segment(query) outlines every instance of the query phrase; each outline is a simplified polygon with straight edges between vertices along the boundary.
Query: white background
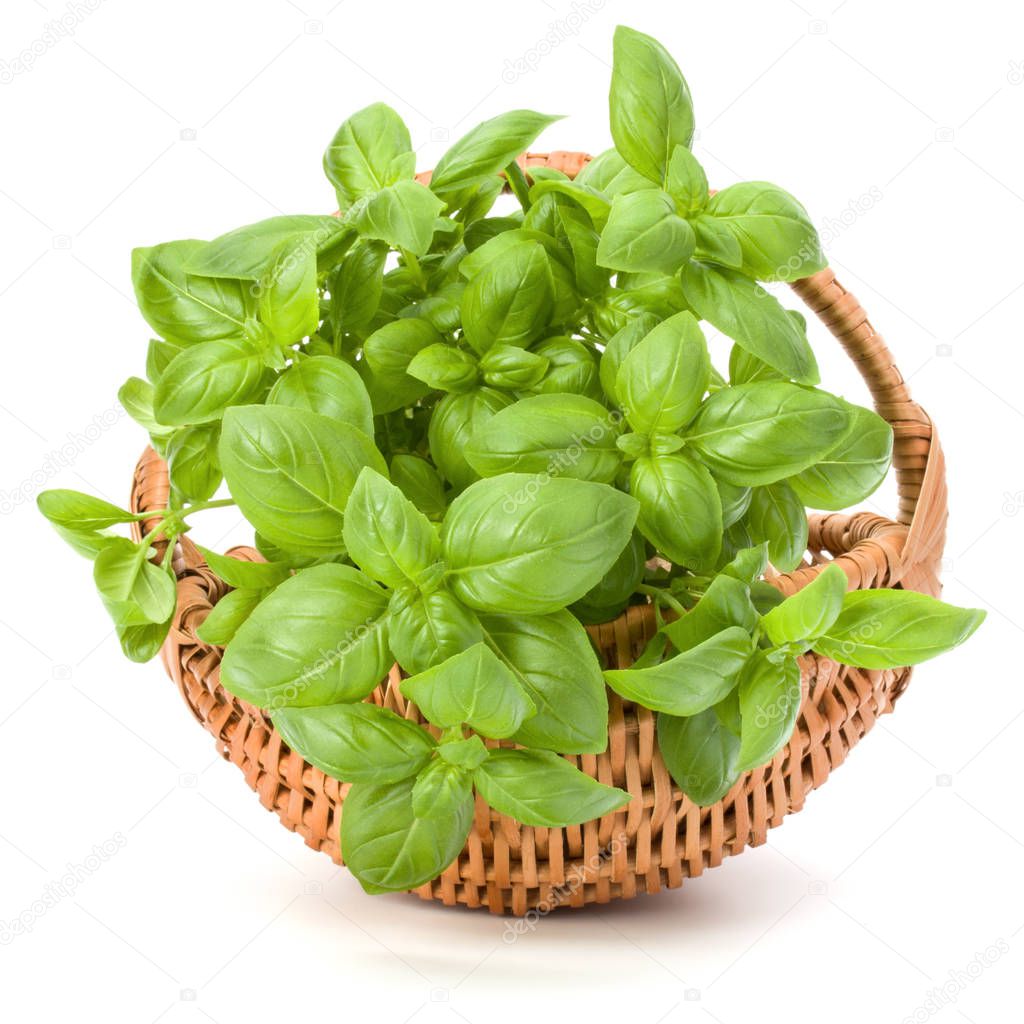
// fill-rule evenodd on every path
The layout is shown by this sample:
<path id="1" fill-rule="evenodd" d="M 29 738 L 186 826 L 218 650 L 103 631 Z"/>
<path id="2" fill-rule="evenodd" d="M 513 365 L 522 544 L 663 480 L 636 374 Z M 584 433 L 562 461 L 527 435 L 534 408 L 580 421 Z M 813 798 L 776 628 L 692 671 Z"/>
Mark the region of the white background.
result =
<path id="1" fill-rule="evenodd" d="M 107 841 L 117 851 L 0 952 L 0 995 L 5 1019 L 207 1022 L 337 1018 L 485 1023 L 543 1017 L 735 1024 L 752 1019 L 1003 1022 L 1014 1015 L 1024 963 L 1024 847 L 1019 754 L 1024 737 L 1020 658 L 1024 471 L 1021 458 L 1024 181 L 1020 166 L 1024 79 L 1024 13 L 1004 0 L 957 5 L 873 0 L 759 0 L 747 3 L 564 2 L 389 4 L 367 0 L 179 0 L 169 3 L 93 0 L 70 15 L 62 0 L 5 0 L 1 8 L 0 323 L 5 357 L 0 376 L 0 565 L 1 923 L 30 910 L 56 880 Z M 426 167 L 475 121 L 517 106 L 570 114 L 541 140 L 551 148 L 605 148 L 612 27 L 621 20 L 660 36 L 681 63 L 696 98 L 699 153 L 715 186 L 761 177 L 793 190 L 821 227 L 840 278 L 860 296 L 940 430 L 950 462 L 952 499 L 946 597 L 990 610 L 987 624 L 969 647 L 921 669 L 896 714 L 883 720 L 845 765 L 770 841 L 672 892 L 540 920 L 535 931 L 506 944 L 503 920 L 400 896 L 372 898 L 263 810 L 234 767 L 221 763 L 159 666 L 125 663 L 92 589 L 88 564 L 62 545 L 33 509 L 42 486 L 78 487 L 123 502 L 144 435 L 115 405 L 118 384 L 142 368 L 148 333 L 130 298 L 129 249 L 175 237 L 207 237 L 278 212 L 330 212 L 334 198 L 320 171 L 320 152 L 347 113 L 381 98 L 403 113 Z M 820 328 L 816 335 L 827 386 L 862 400 L 854 372 Z M 233 513 L 217 513 L 197 531 L 213 547 L 236 527 Z M 45 44 L 46 23 L 65 15 L 72 30 Z M 32 68 L 9 70 L 34 45 Z M 876 499 L 892 512 L 891 488 Z M 945 984 L 947 1002 L 927 1002 Z"/>

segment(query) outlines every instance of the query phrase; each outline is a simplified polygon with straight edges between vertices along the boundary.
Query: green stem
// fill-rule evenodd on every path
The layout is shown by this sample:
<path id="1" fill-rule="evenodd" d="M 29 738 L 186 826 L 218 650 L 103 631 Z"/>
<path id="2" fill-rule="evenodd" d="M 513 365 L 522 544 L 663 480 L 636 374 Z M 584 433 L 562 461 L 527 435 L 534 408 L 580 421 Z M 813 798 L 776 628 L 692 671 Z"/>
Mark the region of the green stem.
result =
<path id="1" fill-rule="evenodd" d="M 524 212 L 528 211 L 532 205 L 529 196 L 529 186 L 523 170 L 517 162 L 513 160 L 505 169 L 505 174 L 511 190 L 519 202 Z"/>
<path id="2" fill-rule="evenodd" d="M 408 268 L 412 271 L 419 287 L 425 294 L 428 290 L 428 282 L 427 277 L 421 266 L 417 257 L 412 253 L 403 249 L 401 251 L 403 260 Z"/>
<path id="3" fill-rule="evenodd" d="M 654 586 L 641 584 L 637 587 L 637 591 L 651 597 L 656 603 L 663 603 L 671 608 L 681 616 L 686 614 L 686 609 L 675 597 L 662 588 Z"/>

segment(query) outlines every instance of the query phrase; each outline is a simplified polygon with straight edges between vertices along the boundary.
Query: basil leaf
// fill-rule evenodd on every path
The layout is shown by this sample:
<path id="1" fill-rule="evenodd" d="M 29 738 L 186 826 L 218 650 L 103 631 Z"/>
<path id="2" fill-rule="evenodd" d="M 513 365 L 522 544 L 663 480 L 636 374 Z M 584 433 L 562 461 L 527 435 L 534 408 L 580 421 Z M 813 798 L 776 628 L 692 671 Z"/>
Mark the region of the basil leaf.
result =
<path id="1" fill-rule="evenodd" d="M 686 217 L 690 217 L 700 213 L 708 205 L 709 193 L 707 177 L 701 165 L 686 146 L 678 145 L 672 150 L 666 177 L 666 190 L 672 197 L 680 214 Z"/>
<path id="2" fill-rule="evenodd" d="M 445 205 L 429 189 L 413 180 L 401 180 L 359 201 L 349 211 L 347 219 L 363 237 L 387 242 L 390 246 L 410 252 L 418 257 L 424 255 L 430 247 L 436 219 Z"/>
<path id="3" fill-rule="evenodd" d="M 621 669 L 605 671 L 604 677 L 608 685 L 623 697 L 653 710 L 679 716 L 694 715 L 717 703 L 727 695 L 737 683 L 739 674 L 753 651 L 752 638 L 742 627 L 729 627 L 720 633 L 658 665 L 641 669 Z"/>
<path id="4" fill-rule="evenodd" d="M 599 372 L 602 389 L 609 400 L 616 405 L 622 405 L 617 388 L 617 375 L 622 363 L 626 357 L 660 322 L 656 316 L 643 314 L 631 319 L 608 340 L 601 355 Z"/>
<path id="5" fill-rule="evenodd" d="M 795 658 L 790 655 L 779 661 L 769 656 L 770 652 L 758 651 L 748 664 L 738 689 L 741 719 L 741 740 L 736 767 L 736 772 L 743 772 L 769 762 L 790 738 L 798 715 L 802 696 L 800 668 Z"/>
<path id="6" fill-rule="evenodd" d="M 488 386 L 513 390 L 528 389 L 539 383 L 544 376 L 550 364 L 546 358 L 535 353 L 510 345 L 498 344 L 488 349 L 480 360 L 479 365 L 484 381 Z"/>
<path id="7" fill-rule="evenodd" d="M 646 546 L 643 536 L 635 530 L 631 539 L 604 577 L 581 598 L 570 607 L 570 611 L 583 623 L 601 623 L 611 621 L 620 613 L 644 577 L 646 557 Z"/>
<path id="8" fill-rule="evenodd" d="M 390 479 L 419 510 L 432 520 L 441 520 L 447 507 L 443 482 L 435 469 L 424 459 L 414 455 L 400 453 L 393 456 L 390 468 Z"/>
<path id="9" fill-rule="evenodd" d="M 146 375 L 151 384 L 155 384 L 171 361 L 185 346 L 170 342 L 151 339 L 147 347 L 146 366 Z M 152 387 L 144 394 L 140 392 L 132 394 L 128 384 L 138 378 L 130 378 L 122 390 L 127 394 L 130 403 L 134 398 L 136 403 L 140 403 L 148 415 L 145 421 L 139 419 L 136 413 L 142 410 L 130 408 L 119 391 L 119 398 L 128 413 L 149 430 L 150 419 L 154 427 L 160 428 L 152 416 Z"/>
<path id="10" fill-rule="evenodd" d="M 747 351 L 741 345 L 735 344 L 730 351 L 729 364 L 729 380 L 732 385 L 760 381 L 786 380 L 786 376 Z"/>
<path id="11" fill-rule="evenodd" d="M 331 299 L 329 322 L 336 336 L 364 328 L 369 323 L 379 307 L 383 286 L 383 274 L 388 248 L 383 243 L 368 241 L 354 245 L 327 279 Z"/>
<path id="12" fill-rule="evenodd" d="M 494 476 L 505 472 L 544 473 L 611 484 L 623 460 L 615 442 L 621 431 L 617 421 L 604 406 L 584 396 L 565 394 L 543 394 L 522 399 L 497 413 L 475 430 L 465 450 L 465 457 L 476 472 L 485 477 Z"/>
<path id="13" fill-rule="evenodd" d="M 175 497 L 181 496 L 192 501 L 204 501 L 210 499 L 217 490 L 222 480 L 222 474 L 217 463 L 217 445 L 219 437 L 219 425 L 215 423 L 183 428 L 174 432 L 167 443 L 165 457 L 168 464 L 169 478 Z"/>
<path id="14" fill-rule="evenodd" d="M 465 724 L 485 737 L 497 739 L 513 736 L 525 720 L 535 713 L 535 705 L 508 666 L 484 643 L 476 643 L 462 652 L 427 670 L 404 680 L 400 685 L 403 695 L 414 702 L 432 724 L 445 728 Z"/>
<path id="15" fill-rule="evenodd" d="M 453 594 L 468 605 L 481 611 L 538 614 L 556 611 L 582 596 L 601 579 L 628 541 L 638 513 L 634 499 L 606 485 L 564 478 L 538 478 L 527 474 L 507 473 L 474 483 L 453 501 L 442 525 L 442 550 L 449 569 L 448 582 Z"/>
<path id="16" fill-rule="evenodd" d="M 594 228 L 603 229 L 606 225 L 611 208 L 610 198 L 597 189 L 593 188 L 577 180 L 557 179 L 537 180 L 530 190 L 530 199 L 536 204 L 546 195 L 564 196 L 571 200 L 579 209 L 574 210 L 570 207 L 563 205 L 558 206 L 559 218 L 566 214 L 581 226 L 584 222 L 576 219 L 572 214 L 579 214 L 584 217 L 588 227 L 592 224 Z M 596 231 L 592 240 L 593 244 L 592 248 L 596 249 L 597 239 Z M 531 174 L 536 174 L 538 169 L 531 167 Z M 563 219 L 563 226 L 569 226 Z"/>
<path id="17" fill-rule="evenodd" d="M 336 554 L 343 550 L 342 534 L 343 510 L 360 471 L 365 465 L 386 473 L 385 463 L 369 437 L 353 427 L 301 409 L 272 406 L 253 406 L 233 409 L 225 416 L 220 443 L 220 462 L 230 492 L 246 519 L 265 537 L 286 550 L 316 556 Z"/>
<path id="18" fill-rule="evenodd" d="M 282 346 L 289 346 L 316 332 L 319 322 L 319 294 L 317 284 L 317 265 L 315 251 L 302 243 L 285 242 L 273 255 L 267 268 L 258 283 L 258 310 L 259 320 L 269 332 L 274 342 Z"/>
<path id="19" fill-rule="evenodd" d="M 362 379 L 354 368 L 342 360 L 327 356 L 314 356 L 302 359 L 285 370 L 277 380 L 267 397 L 266 404 L 306 410 L 354 427 L 371 438 L 374 432 L 373 413 L 371 403 Z"/>
<path id="20" fill-rule="evenodd" d="M 439 558 L 439 544 L 436 532 L 424 515 L 391 483 L 379 473 L 367 467 L 361 471 L 346 505 L 343 538 L 350 557 L 370 576 L 392 587 L 400 586 L 409 580 L 414 580 Z"/>
<path id="21" fill-rule="evenodd" d="M 604 151 L 589 161 L 575 179 L 575 183 L 613 198 L 617 195 L 656 187 L 649 178 L 644 177 L 627 164 L 615 148 Z"/>
<path id="22" fill-rule="evenodd" d="M 481 387 L 464 393 L 446 395 L 433 410 L 428 430 L 428 440 L 431 456 L 440 473 L 458 490 L 463 490 L 479 478 L 465 456 L 477 430 L 481 429 L 492 416 L 512 404 L 512 397 L 493 389 Z"/>
<path id="23" fill-rule="evenodd" d="M 802 563 L 807 548 L 808 536 L 808 524 L 806 511 L 803 504 L 792 488 L 783 480 L 770 485 L 754 488 L 744 522 L 754 543 L 767 542 L 769 559 L 778 570 L 786 572 L 792 571 Z"/>
<path id="24" fill-rule="evenodd" d="M 683 289 L 687 302 L 698 316 L 735 341 L 750 353 L 798 383 L 815 384 L 820 380 L 816 362 L 805 331 L 780 303 L 760 285 L 736 271 L 691 260 L 684 268 L 682 278 Z"/>
<path id="25" fill-rule="evenodd" d="M 448 741 L 439 744 L 437 751 L 438 758 L 448 763 L 471 771 L 477 767 L 489 756 L 489 751 L 478 736 L 473 735 L 465 739 Z"/>
<path id="26" fill-rule="evenodd" d="M 450 819 L 466 801 L 472 798 L 472 774 L 464 769 L 439 759 L 427 765 L 417 776 L 412 793 L 412 807 L 416 818 L 441 819 Z"/>
<path id="27" fill-rule="evenodd" d="M 579 394 L 600 401 L 602 397 L 597 360 L 594 351 L 572 338 L 561 336 L 546 339 L 534 346 L 533 353 L 548 360 L 550 366 L 541 381 L 532 389 L 534 393 L 554 394 L 559 393 Z"/>
<path id="28" fill-rule="evenodd" d="M 626 416 L 634 430 L 643 433 L 674 433 L 693 418 L 707 389 L 710 379 L 710 359 L 705 339 L 693 315 L 683 311 L 659 324 L 626 354 L 618 371 L 615 390 Z"/>
<path id="29" fill-rule="evenodd" d="M 106 547 L 113 541 L 119 539 L 114 535 L 67 527 L 54 524 L 55 531 L 71 548 L 84 557 L 93 560 Z"/>
<path id="30" fill-rule="evenodd" d="M 621 25 L 615 29 L 613 50 L 614 54 L 610 98 L 611 133 L 617 149 L 626 162 L 651 181 L 661 184 L 665 181 L 671 156 L 678 144 L 689 148 L 694 129 L 694 117 L 689 89 L 676 63 L 660 43 L 648 36 Z"/>
<path id="31" fill-rule="evenodd" d="M 560 118 L 525 110 L 515 110 L 497 116 L 478 125 L 452 145 L 437 163 L 430 181 L 430 190 L 440 195 L 475 186 L 502 170 L 518 156 L 527 150 L 542 130 Z"/>
<path id="32" fill-rule="evenodd" d="M 696 255 L 698 259 L 709 261 L 731 269 L 738 269 L 743 263 L 743 252 L 735 236 L 726 225 L 701 212 L 691 222 L 697 242 Z"/>
<path id="33" fill-rule="evenodd" d="M 723 528 L 731 527 L 743 517 L 750 505 L 752 497 L 752 488 L 742 487 L 716 479 L 715 483 L 718 490 L 722 506 Z"/>
<path id="34" fill-rule="evenodd" d="M 831 627 L 841 612 L 849 583 L 845 572 L 837 565 L 831 563 L 812 582 L 784 600 L 765 615 L 762 621 L 765 632 L 773 644 L 778 646 L 803 643 L 809 645 Z"/>
<path id="35" fill-rule="evenodd" d="M 49 489 L 40 493 L 37 498 L 37 506 L 41 514 L 55 526 L 71 529 L 94 531 L 133 521 L 136 517 L 130 512 L 103 500 L 77 491 L 65 489 Z"/>
<path id="36" fill-rule="evenodd" d="M 273 587 L 290 577 L 291 569 L 286 563 L 249 561 L 218 553 L 198 545 L 199 550 L 213 573 L 230 586 L 237 588 L 249 588 L 261 590 Z"/>
<path id="37" fill-rule="evenodd" d="M 760 544 L 739 550 L 735 555 L 721 570 L 721 574 L 735 578 L 746 585 L 751 585 L 761 577 L 767 569 L 768 561 L 768 546 L 766 541 Z"/>
<path id="38" fill-rule="evenodd" d="M 692 226 L 676 213 L 675 203 L 671 196 L 659 190 L 645 190 L 616 197 L 612 204 L 607 224 L 601 235 L 597 251 L 597 264 L 616 271 L 676 273 L 694 251 L 696 241 Z"/>
<path id="39" fill-rule="evenodd" d="M 435 741 L 425 729 L 389 710 L 367 703 L 336 703 L 318 707 L 285 707 L 272 713 L 273 724 L 288 746 L 330 777 L 352 783 L 370 782 L 382 784 L 394 783 L 413 776 L 428 763 L 435 748 Z"/>
<path id="40" fill-rule="evenodd" d="M 445 590 L 441 589 L 427 594 L 396 592 L 391 601 L 390 612 L 389 643 L 395 658 L 404 670 L 411 674 L 421 673 L 481 641 L 484 635 L 477 617 Z"/>
<path id="41" fill-rule="evenodd" d="M 788 482 L 804 505 L 823 510 L 840 510 L 861 502 L 871 495 L 883 481 L 891 463 L 893 440 L 892 427 L 873 411 L 847 403 L 852 425 L 847 434 L 817 462 L 792 478 Z"/>
<path id="42" fill-rule="evenodd" d="M 240 336 L 255 304 L 245 282 L 204 277 L 187 273 L 186 267 L 206 243 L 195 240 L 181 240 L 147 248 L 138 248 L 132 251 L 132 280 L 138 306 L 144 318 L 157 333 L 178 343 L 190 344 Z"/>
<path id="43" fill-rule="evenodd" d="M 419 351 L 409 364 L 407 372 L 433 389 L 455 392 L 469 390 L 475 386 L 479 377 L 478 362 L 474 356 L 445 343 L 435 343 Z"/>
<path id="44" fill-rule="evenodd" d="M 498 343 L 526 347 L 548 325 L 554 302 L 552 271 L 545 250 L 540 244 L 530 241 L 510 247 L 501 260 L 494 260 L 468 282 L 462 301 L 462 322 L 466 339 L 479 355 Z"/>
<path id="45" fill-rule="evenodd" d="M 239 629 L 263 599 L 263 591 L 256 589 L 241 588 L 230 591 L 218 600 L 196 631 L 197 636 L 206 644 L 222 646 L 230 642 Z"/>
<path id="46" fill-rule="evenodd" d="M 155 390 L 151 383 L 136 377 L 130 377 L 118 391 L 118 401 L 133 420 L 153 436 L 164 442 L 174 433 L 173 428 L 157 422 L 153 409 Z M 176 355 L 182 349 L 172 349 Z"/>
<path id="47" fill-rule="evenodd" d="M 221 682 L 231 693 L 262 708 L 302 707 L 362 700 L 385 675 L 390 665 L 387 644 L 387 594 L 364 575 L 351 567 L 332 563 L 306 568 L 282 583 L 258 605 L 227 646 L 221 666 Z"/>
<path id="48" fill-rule="evenodd" d="M 739 777 L 738 758 L 741 741 L 720 719 L 714 708 L 709 708 L 694 716 L 682 718 L 662 714 L 658 716 L 657 734 L 660 752 L 673 779 L 688 798 L 699 806 L 709 806 L 721 800 Z"/>
<path id="49" fill-rule="evenodd" d="M 259 351 L 248 341 L 241 339 L 221 339 L 202 343 L 185 349 L 170 362 L 156 386 L 154 399 L 156 419 L 163 424 L 177 425 L 201 423 L 219 418 L 227 407 L 244 404 L 257 398 L 266 385 L 265 368 Z"/>
<path id="50" fill-rule="evenodd" d="M 728 575 L 719 575 L 712 581 L 707 590 L 694 607 L 676 620 L 661 627 L 661 631 L 679 652 L 685 652 L 733 627 L 739 627 L 748 634 L 752 633 L 758 623 L 758 616 L 751 602 L 748 587 L 740 581 Z"/>
<path id="51" fill-rule="evenodd" d="M 725 481 L 742 486 L 767 485 L 800 472 L 813 464 L 834 447 L 850 428 L 850 416 L 842 402 L 828 393 L 783 382 L 765 382 L 740 385 L 718 391 L 708 399 L 687 431 L 686 440 L 700 455 L 714 473 Z"/>
<path id="52" fill-rule="evenodd" d="M 189 274 L 213 277 L 257 280 L 261 277 L 274 258 L 281 246 L 300 246 L 306 251 L 314 254 L 325 247 L 336 244 L 348 231 L 338 218 L 324 215 L 284 215 L 270 218 L 232 230 L 197 249 L 188 260 L 186 267 Z"/>
<path id="53" fill-rule="evenodd" d="M 104 602 L 114 606 L 129 605 L 138 615 L 132 617 L 131 624 L 161 623 L 174 613 L 176 601 L 176 586 L 173 577 L 149 559 L 152 549 L 148 546 L 135 543 L 125 538 L 115 538 L 99 552 L 94 563 L 94 580 Z"/>
<path id="54" fill-rule="evenodd" d="M 323 163 L 325 174 L 335 188 L 340 206 L 346 208 L 362 196 L 379 190 L 402 179 L 410 179 L 414 176 L 415 160 L 408 130 L 398 113 L 384 103 L 375 103 L 354 114 L 341 125 L 324 155 Z"/>
<path id="55" fill-rule="evenodd" d="M 818 235 L 804 207 L 793 197 L 782 189 L 766 182 L 755 181 L 731 185 L 717 192 L 708 203 L 707 214 L 726 226 L 738 241 L 742 254 L 741 272 L 751 277 L 767 281 L 793 281 L 817 272 L 826 266 Z"/>
<path id="56" fill-rule="evenodd" d="M 408 367 L 418 352 L 441 341 L 441 335 L 427 321 L 413 318 L 403 318 L 386 324 L 378 329 L 366 339 L 363 348 L 364 361 L 371 371 L 366 382 L 375 413 L 380 414 L 397 410 L 413 404 L 430 390 L 422 382 L 409 375 Z"/>
<path id="57" fill-rule="evenodd" d="M 417 817 L 412 806 L 413 779 L 407 779 L 389 785 L 375 785 L 365 782 L 354 783 L 345 800 L 345 815 L 342 833 L 342 857 L 347 867 L 368 893 L 395 892 L 416 888 L 438 876 L 459 854 L 472 827 L 474 802 L 469 798 L 445 815 L 434 818 Z"/>
<path id="58" fill-rule="evenodd" d="M 815 651 L 838 662 L 867 669 L 886 669 L 918 664 L 958 646 L 971 636 L 985 618 L 985 612 L 974 609 L 962 609 L 912 591 L 896 590 L 851 591 L 845 595 L 842 610 L 836 620 L 812 645 Z"/>
<path id="59" fill-rule="evenodd" d="M 500 749 L 492 750 L 488 759 L 476 769 L 473 778 L 479 792 L 490 806 L 526 825 L 556 828 L 588 821 L 610 813 L 624 806 L 631 798 L 630 794 L 620 789 L 604 785 L 582 772 L 564 758 L 546 751 Z"/>
<path id="60" fill-rule="evenodd" d="M 600 753 L 608 747 L 608 708 L 606 690 L 599 663 L 584 628 L 569 612 L 560 611 L 546 616 L 489 615 L 480 617 L 486 640 L 505 660 L 537 709 L 537 713 L 525 721 L 513 738 L 518 744 L 566 753 Z"/>
<path id="61" fill-rule="evenodd" d="M 161 623 L 153 623 L 131 624 L 115 620 L 115 629 L 122 651 L 129 660 L 139 663 L 147 662 L 159 653 L 169 632 L 173 614 Z"/>

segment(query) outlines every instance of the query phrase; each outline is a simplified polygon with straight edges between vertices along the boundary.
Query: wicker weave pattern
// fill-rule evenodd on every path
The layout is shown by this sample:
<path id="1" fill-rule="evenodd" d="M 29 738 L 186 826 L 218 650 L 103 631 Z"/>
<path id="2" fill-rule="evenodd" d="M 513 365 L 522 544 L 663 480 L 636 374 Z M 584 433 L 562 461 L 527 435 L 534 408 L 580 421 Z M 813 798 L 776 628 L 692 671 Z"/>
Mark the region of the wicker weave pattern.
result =
<path id="1" fill-rule="evenodd" d="M 675 887 L 732 854 L 765 842 L 768 830 L 802 807 L 806 794 L 820 785 L 905 689 L 911 671 L 864 671 L 811 655 L 801 659 L 803 695 L 798 722 L 790 742 L 769 764 L 745 774 L 718 805 L 698 809 L 674 785 L 657 750 L 654 714 L 610 693 L 609 746 L 603 754 L 577 757 L 581 770 L 634 795 L 627 808 L 583 825 L 557 829 L 525 827 L 477 802 L 475 824 L 461 856 L 435 881 L 416 890 L 422 898 L 516 914 L 610 900 Z M 854 297 L 826 270 L 793 285 L 795 291 L 839 340 L 867 382 L 878 412 L 893 425 L 900 506 L 897 521 L 868 513 L 811 516 L 807 565 L 771 580 L 786 594 L 801 588 L 831 559 L 842 565 L 853 589 L 899 585 L 936 595 L 947 515 L 943 457 L 929 418 L 914 402 L 883 341 Z M 220 650 L 200 643 L 194 631 L 227 588 L 208 568 L 194 545 L 183 537 L 175 554 L 179 605 L 162 659 L 199 722 L 215 737 L 220 754 L 239 767 L 263 804 L 309 844 L 340 863 L 339 828 L 346 786 L 322 774 L 287 747 L 260 710 L 230 695 L 219 684 Z M 627 667 L 654 633 L 654 617 L 647 606 L 635 606 L 613 622 L 587 628 L 605 667 Z M 138 511 L 165 507 L 168 495 L 167 467 L 151 449 L 142 456 L 135 473 L 131 508 Z M 415 707 L 402 699 L 397 667 L 370 698 L 414 721 L 422 721 Z M 577 153 L 526 154 L 523 165 L 545 164 L 575 174 L 589 158 Z M 254 549 L 238 548 L 235 556 L 259 559 Z"/>

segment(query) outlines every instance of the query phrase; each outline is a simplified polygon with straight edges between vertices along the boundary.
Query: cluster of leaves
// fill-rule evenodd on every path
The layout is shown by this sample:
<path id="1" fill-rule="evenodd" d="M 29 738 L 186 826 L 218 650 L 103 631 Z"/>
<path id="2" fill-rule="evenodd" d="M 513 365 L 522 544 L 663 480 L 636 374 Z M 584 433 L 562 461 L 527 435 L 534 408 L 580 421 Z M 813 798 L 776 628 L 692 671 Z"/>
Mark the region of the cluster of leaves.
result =
<path id="1" fill-rule="evenodd" d="M 39 505 L 65 538 L 95 562 L 95 578 L 128 656 L 142 661 L 158 651 L 175 610 L 170 555 L 152 556 L 186 530 L 191 513 L 233 501 L 254 528 L 262 564 L 205 553 L 211 568 L 233 588 L 199 628 L 206 643 L 226 645 L 220 679 L 230 692 L 268 711 L 287 743 L 331 776 L 353 784 L 345 803 L 343 857 L 369 892 L 407 889 L 434 878 L 459 852 L 472 825 L 474 789 L 489 805 L 529 825 L 561 827 L 619 809 L 630 797 L 583 774 L 565 755 L 597 754 L 607 747 L 607 688 L 658 713 L 659 747 L 676 782 L 698 804 L 718 801 L 743 771 L 769 761 L 791 735 L 800 701 L 799 655 L 809 650 L 867 669 L 909 665 L 953 647 L 972 633 L 982 617 L 906 591 L 850 592 L 838 566 L 786 601 L 763 579 L 768 567 L 796 568 L 807 544 L 805 507 L 843 509 L 872 493 L 889 468 L 893 432 L 881 417 L 822 390 L 804 323 L 757 282 L 795 280 L 824 266 L 817 236 L 804 209 L 786 192 L 763 181 L 733 185 L 713 195 L 690 146 L 694 123 L 688 88 L 675 62 L 653 38 L 619 28 L 610 99 L 614 146 L 575 178 L 515 161 L 553 117 L 517 110 L 478 125 L 441 157 L 428 186 L 416 181 L 410 134 L 394 110 L 377 103 L 346 120 L 327 149 L 323 167 L 338 196 L 339 216 L 278 216 L 207 241 L 174 241 L 134 252 L 133 279 L 140 310 L 154 331 L 143 378 L 130 378 L 119 397 L 169 464 L 170 504 L 143 517 L 74 491 L 47 491 Z M 582 624 L 608 620 L 636 601 L 653 603 L 661 629 L 633 668 L 603 671 Z M 407 675 L 400 687 L 435 728 L 431 733 L 366 700 L 395 660 Z M 732 341 L 725 374 L 714 368 L 702 321 Z M 141 543 L 113 534 L 112 526 L 155 519 Z M 506 183 L 520 203 L 516 213 L 491 212 Z"/>

